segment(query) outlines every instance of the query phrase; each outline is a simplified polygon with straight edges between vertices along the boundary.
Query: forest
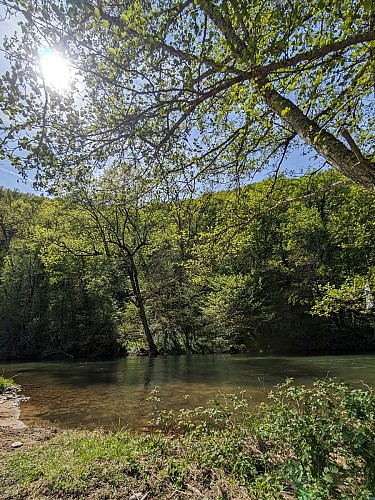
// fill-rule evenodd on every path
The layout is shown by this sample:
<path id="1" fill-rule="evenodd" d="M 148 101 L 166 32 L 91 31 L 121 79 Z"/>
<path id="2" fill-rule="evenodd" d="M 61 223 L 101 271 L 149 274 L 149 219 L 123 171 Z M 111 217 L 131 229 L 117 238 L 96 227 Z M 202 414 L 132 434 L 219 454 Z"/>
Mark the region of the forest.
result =
<path id="1" fill-rule="evenodd" d="M 273 178 L 240 188 L 163 202 L 149 198 L 148 183 L 143 179 L 136 178 L 121 185 L 124 168 L 119 167 L 109 175 L 94 182 L 82 192 L 77 190 L 63 197 L 41 197 L 2 189 L 0 193 L 0 355 L 2 360 L 21 359 L 64 359 L 127 354 L 209 352 L 336 353 L 372 351 L 375 347 L 375 320 L 372 294 L 375 289 L 375 207 L 372 193 L 344 180 L 334 169 L 293 179 L 281 176 L 275 187 Z"/>
<path id="2" fill-rule="evenodd" d="M 0 78 L 0 160 L 28 179 L 46 196 L 37 197 L 1 190 L 0 357 L 5 360 L 193 352 L 287 352 L 310 353 L 362 352 L 374 349 L 374 191 L 375 187 L 373 89 L 375 34 L 372 1 L 346 0 L 282 3 L 278 2 L 181 0 L 123 2 L 76 0 L 60 2 L 0 0 L 1 14 L 16 28 L 4 36 L 2 53 L 4 69 Z"/>
<path id="3" fill-rule="evenodd" d="M 367 499 L 375 497 L 375 454 L 373 368 L 375 345 L 375 115 L 375 0 L 133 0 L 0 0 L 1 35 L 0 60 L 0 171 L 26 180 L 39 192 L 38 196 L 0 188 L 0 361 L 68 360 L 50 364 L 49 371 L 64 366 L 71 377 L 49 377 L 43 387 L 43 363 L 21 364 L 20 373 L 0 373 L 1 403 L 12 404 L 17 425 L 19 416 L 15 382 L 32 381 L 24 386 L 34 397 L 37 416 L 46 416 L 44 401 L 52 406 L 53 423 L 58 413 L 58 388 L 64 386 L 62 413 L 76 416 L 82 432 L 22 427 L 0 430 L 0 499 L 8 500 L 29 498 L 226 499 Z M 265 397 L 266 371 L 256 369 L 256 360 L 274 365 L 279 379 L 288 376 L 277 354 L 339 354 L 360 354 L 341 360 L 345 383 L 329 379 L 333 356 L 322 356 L 323 380 L 315 380 L 314 370 L 296 372 L 311 385 L 295 385 L 291 379 L 269 391 L 266 401 L 251 407 L 243 392 L 229 394 L 236 379 L 225 364 L 222 387 L 209 372 L 208 358 L 248 359 L 243 374 L 258 381 L 257 390 Z M 169 406 L 182 380 L 176 366 L 180 360 L 190 362 L 185 377 L 192 394 L 213 386 L 225 390 L 204 406 L 193 407 L 190 400 L 174 410 Z M 128 398 L 135 386 L 124 368 L 126 363 L 150 367 L 166 360 L 173 368 L 159 379 L 167 397 L 163 401 L 156 387 L 147 399 L 151 376 L 142 377 L 140 393 Z M 119 393 L 141 427 L 142 401 L 152 404 L 150 427 L 129 432 L 113 395 L 130 382 L 129 391 Z M 92 432 L 84 428 L 84 410 L 94 413 L 104 394 L 106 416 L 117 415 L 113 433 L 101 427 Z M 110 358 L 121 367 L 115 386 L 103 383 L 111 372 L 97 370 L 96 357 Z M 191 360 L 200 360 L 205 369 L 196 385 L 189 378 Z M 155 355 L 187 353 L 246 353 L 254 355 L 160 357 Z M 88 384 L 72 372 L 71 365 L 94 367 Z M 353 369 L 355 388 L 347 385 L 349 363 Z M 360 378 L 359 364 L 366 367 L 370 382 Z M 148 359 L 133 357 L 114 359 L 128 354 L 149 355 Z"/>

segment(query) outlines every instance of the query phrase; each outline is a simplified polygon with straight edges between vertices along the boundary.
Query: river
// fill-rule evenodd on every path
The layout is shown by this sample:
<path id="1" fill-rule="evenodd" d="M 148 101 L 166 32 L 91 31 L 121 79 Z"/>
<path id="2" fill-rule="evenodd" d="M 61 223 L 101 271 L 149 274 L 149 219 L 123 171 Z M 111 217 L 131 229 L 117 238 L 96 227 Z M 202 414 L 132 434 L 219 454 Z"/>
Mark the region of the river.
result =
<path id="1" fill-rule="evenodd" d="M 218 392 L 229 393 L 245 390 L 251 404 L 255 405 L 266 399 L 265 393 L 290 376 L 299 384 L 311 385 L 316 378 L 335 377 L 357 387 L 363 387 L 363 383 L 375 387 L 375 356 L 344 356 L 294 357 L 235 355 L 185 355 L 187 356 L 127 357 L 108 361 L 72 362 L 38 362 L 0 365 L 0 373 L 7 377 L 15 377 L 15 381 L 22 385 L 22 392 L 31 399 L 21 407 L 21 420 L 28 424 L 55 425 L 66 428 L 91 428 L 95 427 L 141 429 L 147 428 L 151 412 L 151 404 L 147 399 L 154 387 L 160 387 L 161 405 L 166 408 L 176 408 L 201 405 Z M 189 402 L 184 399 L 184 395 L 189 395 Z"/>

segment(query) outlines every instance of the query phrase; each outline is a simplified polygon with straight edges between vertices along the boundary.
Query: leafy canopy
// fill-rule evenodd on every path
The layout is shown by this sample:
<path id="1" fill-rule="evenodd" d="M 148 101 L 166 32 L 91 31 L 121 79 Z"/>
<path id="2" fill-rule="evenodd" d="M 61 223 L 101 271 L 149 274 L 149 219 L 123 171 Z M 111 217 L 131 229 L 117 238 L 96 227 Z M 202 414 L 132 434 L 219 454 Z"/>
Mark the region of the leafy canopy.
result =
<path id="1" fill-rule="evenodd" d="M 240 178 L 269 164 L 276 170 L 294 147 L 316 152 L 319 157 L 365 188 L 375 190 L 375 167 L 373 161 L 374 131 L 373 101 L 375 32 L 373 27 L 372 0 L 315 0 L 308 2 L 269 0 L 259 3 L 254 0 L 218 1 L 197 0 L 119 1 L 104 0 L 96 5 L 88 1 L 0 0 L 9 15 L 17 13 L 21 31 L 5 41 L 5 51 L 12 68 L 3 75 L 0 83 L 3 105 L 3 131 L 2 154 L 22 170 L 37 168 L 37 181 L 48 183 L 52 179 L 69 184 L 71 177 L 81 179 L 86 171 L 107 165 L 114 160 L 121 162 L 135 161 L 160 181 L 168 175 L 183 180 L 230 177 Z M 63 54 L 72 66 L 76 81 L 72 91 L 60 94 L 48 87 L 40 74 L 38 52 L 45 45 Z"/>

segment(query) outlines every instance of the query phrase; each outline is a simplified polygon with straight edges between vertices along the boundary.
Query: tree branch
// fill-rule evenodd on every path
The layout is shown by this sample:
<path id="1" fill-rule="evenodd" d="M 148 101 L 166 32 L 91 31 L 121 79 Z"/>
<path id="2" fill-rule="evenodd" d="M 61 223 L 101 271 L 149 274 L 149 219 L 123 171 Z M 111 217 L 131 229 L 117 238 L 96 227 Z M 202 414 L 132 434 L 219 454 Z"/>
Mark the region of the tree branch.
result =
<path id="1" fill-rule="evenodd" d="M 292 67 L 301 62 L 310 61 L 324 57 L 332 53 L 338 52 L 357 44 L 375 40 L 375 30 L 369 30 L 346 38 L 343 40 L 334 42 L 318 48 L 313 49 L 309 51 L 298 54 L 288 59 L 272 63 L 265 66 L 259 66 L 253 70 L 254 74 L 265 75 L 269 74 L 280 69 L 284 69 Z"/>
<path id="2" fill-rule="evenodd" d="M 341 128 L 341 133 L 342 135 L 349 145 L 351 149 L 356 156 L 359 161 L 365 163 L 368 161 L 362 154 L 360 150 L 348 131 L 344 128 Z"/>
<path id="3" fill-rule="evenodd" d="M 375 164 L 369 160 L 359 161 L 355 153 L 349 149 L 331 133 L 321 127 L 313 120 L 306 116 L 298 106 L 275 90 L 272 84 L 265 79 L 258 80 L 258 88 L 266 104 L 302 138 L 304 142 L 311 146 L 321 155 L 327 160 L 327 162 L 347 177 L 368 190 L 375 192 Z"/>

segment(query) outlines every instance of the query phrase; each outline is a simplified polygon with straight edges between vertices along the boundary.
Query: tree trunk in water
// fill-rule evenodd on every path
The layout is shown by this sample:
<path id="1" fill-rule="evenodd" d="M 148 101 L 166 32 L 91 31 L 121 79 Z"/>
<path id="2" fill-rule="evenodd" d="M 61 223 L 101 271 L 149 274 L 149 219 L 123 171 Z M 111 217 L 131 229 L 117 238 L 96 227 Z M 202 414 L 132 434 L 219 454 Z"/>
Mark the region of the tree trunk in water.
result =
<path id="1" fill-rule="evenodd" d="M 149 348 L 150 355 L 155 356 L 158 354 L 157 348 L 154 342 L 153 337 L 151 331 L 149 327 L 147 316 L 145 310 L 144 303 L 141 291 L 139 286 L 138 277 L 137 271 L 133 259 L 131 261 L 128 273 L 132 288 L 136 301 L 140 317 Z"/>

